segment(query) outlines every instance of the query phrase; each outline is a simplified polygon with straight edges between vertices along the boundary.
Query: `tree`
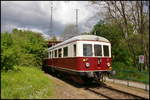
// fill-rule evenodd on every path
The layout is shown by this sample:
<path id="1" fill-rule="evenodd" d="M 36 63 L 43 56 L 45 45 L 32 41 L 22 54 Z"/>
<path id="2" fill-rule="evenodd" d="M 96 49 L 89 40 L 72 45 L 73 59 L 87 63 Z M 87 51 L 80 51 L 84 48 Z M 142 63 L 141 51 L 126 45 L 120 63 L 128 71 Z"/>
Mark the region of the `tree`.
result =
<path id="1" fill-rule="evenodd" d="M 67 24 L 64 30 L 64 31 L 61 36 L 62 36 L 63 40 L 65 40 L 77 35 L 79 35 L 79 33 L 77 33 L 76 28 L 77 27 L 73 24 L 68 24 L 68 26 Z"/>
<path id="2" fill-rule="evenodd" d="M 81 35 L 90 35 L 92 33 L 86 32 L 82 32 Z"/>
<path id="3" fill-rule="evenodd" d="M 55 35 L 51 37 L 50 41 L 54 41 L 52 42 L 57 41 L 57 39 Z"/>
<path id="4" fill-rule="evenodd" d="M 46 47 L 46 44 L 44 38 L 38 33 L 30 31 L 23 31 L 16 29 L 14 29 L 12 33 L 2 33 L 1 42 L 1 69 L 8 70 L 13 69 L 15 65 L 26 66 L 31 66 L 40 67 L 42 64 L 42 60 L 44 55 L 43 54 Z"/>
<path id="5" fill-rule="evenodd" d="M 149 65 L 149 44 L 145 41 L 149 41 L 149 38 L 148 39 L 147 36 L 149 37 L 149 29 L 148 30 L 149 24 L 149 7 L 148 2 L 144 1 L 105 1 L 105 6 L 103 6 L 106 10 L 105 19 L 107 22 L 111 22 L 113 21 L 117 24 L 119 29 L 121 29 L 122 36 L 124 36 L 124 39 L 128 46 L 129 51 L 132 56 L 133 62 L 134 60 L 134 65 L 137 65 L 136 58 L 137 54 L 138 54 L 136 50 L 140 47 L 141 49 L 140 54 L 143 54 L 144 52 L 145 59 L 146 57 L 144 65 L 148 67 Z M 135 42 L 136 38 L 132 36 L 134 35 L 138 35 L 142 38 L 137 40 L 142 42 L 137 46 L 134 48 L 133 47 L 133 42 L 134 40 Z M 93 4 L 97 4 L 100 5 L 103 3 L 99 1 L 92 1 Z M 137 37 L 139 36 L 135 36 Z"/>
<path id="6" fill-rule="evenodd" d="M 131 65 L 132 64 L 131 59 L 129 56 L 129 52 L 127 48 L 127 46 L 123 39 L 123 36 L 121 35 L 121 31 L 118 27 L 116 23 L 106 23 L 100 20 L 96 25 L 95 24 L 93 30 L 92 28 L 91 34 L 93 34 L 107 38 L 111 43 L 112 50 L 113 60 L 115 62 L 121 62 L 127 65 Z"/>

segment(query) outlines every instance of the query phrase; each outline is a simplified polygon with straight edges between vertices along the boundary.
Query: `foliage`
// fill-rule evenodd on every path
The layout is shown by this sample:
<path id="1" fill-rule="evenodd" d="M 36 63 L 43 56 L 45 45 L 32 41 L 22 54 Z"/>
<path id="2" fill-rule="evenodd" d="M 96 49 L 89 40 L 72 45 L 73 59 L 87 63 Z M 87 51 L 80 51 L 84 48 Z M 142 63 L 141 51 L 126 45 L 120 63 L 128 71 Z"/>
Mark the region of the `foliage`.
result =
<path id="1" fill-rule="evenodd" d="M 147 71 L 142 71 L 144 72 L 137 71 L 139 70 L 135 67 L 127 66 L 123 63 L 119 62 L 114 62 L 116 63 L 113 63 L 112 67 L 114 68 L 112 69 L 116 71 L 116 74 L 110 77 L 114 78 L 128 80 L 136 81 L 141 82 L 148 84 L 149 84 L 149 72 Z"/>
<path id="2" fill-rule="evenodd" d="M 137 66 L 136 57 L 138 53 L 136 49 L 141 49 L 140 52 L 140 54 L 144 55 L 144 59 L 145 59 L 143 68 L 145 69 L 149 67 L 149 46 L 146 46 L 149 44 L 145 41 L 149 41 L 149 39 L 145 38 L 148 36 L 149 32 L 149 12 L 148 2 L 142 1 L 110 1 L 106 1 L 106 13 L 107 21 L 114 20 L 115 20 L 116 24 L 118 24 L 119 28 L 121 29 L 127 44 L 128 44 L 128 48 L 130 53 L 133 60 L 134 65 Z M 138 40 L 138 43 L 135 44 L 139 46 L 134 46 L 134 49 L 133 46 L 133 42 L 134 40 Z M 137 36 L 141 38 L 139 39 L 137 38 Z M 132 36 L 136 36 L 136 37 L 132 37 Z M 146 35 L 147 33 L 147 36 Z"/>
<path id="3" fill-rule="evenodd" d="M 16 65 L 34 66 L 39 67 L 42 65 L 42 60 L 44 51 L 46 47 L 46 45 L 45 41 L 41 35 L 39 34 L 41 33 L 37 33 L 30 31 L 26 31 L 14 29 L 12 33 L 2 33 L 1 36 L 1 70 L 4 69 L 6 70 L 13 69 L 13 66 Z"/>
<path id="4" fill-rule="evenodd" d="M 89 35 L 91 33 L 87 32 L 82 32 L 81 35 Z"/>
<path id="5" fill-rule="evenodd" d="M 104 37 L 108 39 L 111 43 L 112 49 L 111 47 L 112 53 L 112 69 L 116 71 L 116 75 L 110 76 L 113 78 L 117 78 L 121 79 L 132 80 L 140 82 L 149 83 L 149 74 L 147 69 L 146 71 L 148 72 L 140 72 L 141 70 L 139 72 L 139 66 L 140 66 L 138 62 L 138 56 L 142 54 L 141 47 L 141 34 L 129 34 L 128 38 L 125 40 L 121 30 L 120 29 L 118 25 L 112 21 L 113 22 L 107 22 L 101 21 L 94 25 L 94 27 L 91 33 L 91 34 L 95 34 L 96 32 L 96 35 Z M 128 45 L 126 41 L 130 41 L 131 46 L 134 52 L 135 53 L 133 54 L 137 56 L 136 57 L 137 58 L 133 59 L 134 57 L 131 57 L 134 55 L 130 53 L 128 47 Z M 132 29 L 132 25 L 128 25 L 129 32 L 132 33 L 133 31 Z M 148 37 L 147 38 L 145 34 L 145 37 L 143 38 L 147 39 L 144 41 L 148 41 L 149 40 Z M 135 60 L 136 60 L 137 66 L 133 63 L 134 61 Z"/>
<path id="6" fill-rule="evenodd" d="M 112 46 L 112 50 L 113 62 L 123 62 L 128 65 L 131 65 L 132 63 L 132 61 L 129 55 L 130 55 L 128 49 L 127 50 L 127 45 L 121 33 L 121 31 L 115 23 L 105 23 L 102 21 L 101 21 L 97 23 L 94 27 L 91 33 L 91 34 L 95 34 L 96 32 L 96 35 L 101 36 L 106 38 L 110 41 Z"/>
<path id="7" fill-rule="evenodd" d="M 122 41 L 123 39 L 124 43 L 124 44 L 121 45 L 126 45 L 124 49 L 128 48 L 127 49 L 128 55 L 127 57 L 131 59 L 132 59 L 132 64 L 137 67 L 138 66 L 137 57 L 137 56 L 142 55 L 144 55 L 144 63 L 143 68 L 144 70 L 149 68 L 149 37 L 148 39 L 149 35 L 149 6 L 148 2 L 144 1 L 104 1 L 106 2 L 98 1 L 90 1 L 92 5 L 97 5 L 103 9 L 105 9 L 103 13 L 104 13 L 104 21 L 100 21 L 98 24 L 103 26 L 104 22 L 106 22 L 110 24 L 115 25 L 117 30 L 120 30 L 120 36 L 124 37 L 122 38 L 116 38 L 116 36 L 113 31 L 113 27 L 111 31 L 108 26 L 108 32 L 107 30 L 106 35 L 109 39 L 109 35 L 112 37 L 110 38 L 114 40 L 114 38 L 115 38 Z M 97 15 L 103 15 L 98 13 L 97 13 Z M 108 34 L 112 32 L 114 34 Z M 101 6 L 102 4 L 106 6 Z M 103 28 L 101 28 L 101 30 L 105 29 Z M 112 26 L 110 25 L 109 25 L 110 27 Z M 98 29 L 99 31 L 100 29 L 100 28 Z M 116 44 L 118 45 L 117 42 Z M 117 47 L 119 48 L 121 47 Z M 116 49 L 113 50 L 116 50 L 117 48 Z"/>
<path id="8" fill-rule="evenodd" d="M 5 33 L 6 34 L 2 34 L 1 45 L 1 54 L 2 52 L 1 57 L 1 70 L 2 68 L 8 70 L 9 69 L 13 69 L 13 67 L 11 67 L 15 64 L 16 58 L 16 54 L 15 56 L 13 52 L 11 51 L 15 50 L 11 47 L 13 47 L 13 40 L 11 34 Z M 3 67 L 4 66 L 6 67 Z"/>
<path id="9" fill-rule="evenodd" d="M 57 41 L 57 39 L 55 35 L 49 40 L 52 41 Z"/>
<path id="10" fill-rule="evenodd" d="M 66 25 L 66 26 L 63 33 L 62 32 L 61 36 L 63 39 L 64 40 L 68 39 L 74 36 L 79 35 L 77 32 L 76 26 L 73 24 L 70 24 Z"/>
<path id="11" fill-rule="evenodd" d="M 37 68 L 29 67 L 25 67 L 15 66 L 15 70 L 11 71 L 11 70 L 6 72 L 2 71 L 1 74 L 2 75 L 1 80 L 1 98 L 4 99 L 35 99 L 46 98 L 50 98 L 53 94 L 53 82 L 45 75 L 44 75 L 42 71 Z"/>

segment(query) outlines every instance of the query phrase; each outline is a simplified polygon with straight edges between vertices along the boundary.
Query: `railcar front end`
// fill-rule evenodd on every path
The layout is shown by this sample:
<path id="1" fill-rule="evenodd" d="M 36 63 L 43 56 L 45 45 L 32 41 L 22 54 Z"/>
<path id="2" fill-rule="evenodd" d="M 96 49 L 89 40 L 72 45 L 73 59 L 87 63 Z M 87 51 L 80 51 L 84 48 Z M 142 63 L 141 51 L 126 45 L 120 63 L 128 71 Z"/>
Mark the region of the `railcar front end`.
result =
<path id="1" fill-rule="evenodd" d="M 112 61 L 111 56 L 111 46 L 110 42 L 106 39 L 105 38 L 91 35 L 81 35 L 83 36 L 78 36 L 63 42 L 49 49 L 48 52 L 49 57 L 48 58 L 44 60 L 44 65 L 46 69 L 49 68 L 52 72 L 56 72 L 58 74 L 62 72 L 64 74 L 69 74 L 69 75 L 74 81 L 78 82 L 81 80 L 85 82 L 87 81 L 90 82 L 94 81 L 98 82 L 101 80 L 103 80 L 103 76 L 104 76 L 110 73 L 112 69 L 111 64 Z M 78 81 L 77 80 L 78 77 Z"/>

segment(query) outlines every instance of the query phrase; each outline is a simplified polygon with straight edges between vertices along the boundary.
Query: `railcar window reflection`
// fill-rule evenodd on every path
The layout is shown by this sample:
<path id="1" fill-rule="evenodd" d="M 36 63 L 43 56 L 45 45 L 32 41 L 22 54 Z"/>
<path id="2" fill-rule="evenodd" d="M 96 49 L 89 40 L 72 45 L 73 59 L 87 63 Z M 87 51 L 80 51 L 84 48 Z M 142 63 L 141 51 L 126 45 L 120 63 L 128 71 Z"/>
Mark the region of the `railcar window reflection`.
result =
<path id="1" fill-rule="evenodd" d="M 62 49 L 58 49 L 58 57 L 62 57 Z"/>
<path id="2" fill-rule="evenodd" d="M 52 58 L 54 58 L 54 51 L 52 51 Z"/>
<path id="3" fill-rule="evenodd" d="M 63 50 L 63 56 L 66 57 L 68 56 L 68 47 L 64 47 Z"/>
<path id="4" fill-rule="evenodd" d="M 76 44 L 73 45 L 74 51 L 74 56 L 76 56 Z"/>
<path id="5" fill-rule="evenodd" d="M 107 45 L 103 45 L 104 55 L 105 56 L 109 56 L 109 47 Z"/>
<path id="6" fill-rule="evenodd" d="M 55 57 L 57 57 L 57 50 L 55 50 Z"/>
<path id="7" fill-rule="evenodd" d="M 102 49 L 101 45 L 94 45 L 94 50 L 95 56 L 102 56 Z"/>
<path id="8" fill-rule="evenodd" d="M 83 56 L 92 56 L 92 44 L 83 44 Z"/>
<path id="9" fill-rule="evenodd" d="M 49 58 L 51 58 L 51 50 L 49 53 Z"/>
<path id="10" fill-rule="evenodd" d="M 51 58 L 53 58 L 53 51 L 51 51 Z"/>

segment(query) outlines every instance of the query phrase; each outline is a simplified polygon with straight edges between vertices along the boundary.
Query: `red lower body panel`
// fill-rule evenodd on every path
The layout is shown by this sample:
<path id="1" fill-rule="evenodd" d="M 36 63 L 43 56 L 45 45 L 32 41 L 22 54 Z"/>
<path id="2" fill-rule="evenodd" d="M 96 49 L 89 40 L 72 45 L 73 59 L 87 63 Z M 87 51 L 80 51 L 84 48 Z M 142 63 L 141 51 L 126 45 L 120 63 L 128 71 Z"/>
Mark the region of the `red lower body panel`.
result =
<path id="1" fill-rule="evenodd" d="M 103 58 L 105 57 L 97 58 L 99 57 L 76 57 L 72 58 L 57 58 L 49 59 L 45 59 L 46 61 L 46 65 L 57 68 L 62 68 L 67 70 L 82 71 L 103 71 L 112 70 L 110 69 L 111 63 L 111 58 L 107 57 Z M 86 63 L 89 63 L 90 65 L 88 68 L 86 65 Z M 110 65 L 109 67 L 107 64 L 108 62 Z"/>

